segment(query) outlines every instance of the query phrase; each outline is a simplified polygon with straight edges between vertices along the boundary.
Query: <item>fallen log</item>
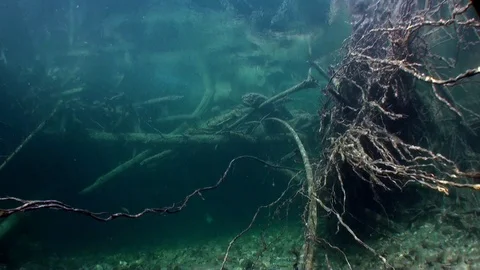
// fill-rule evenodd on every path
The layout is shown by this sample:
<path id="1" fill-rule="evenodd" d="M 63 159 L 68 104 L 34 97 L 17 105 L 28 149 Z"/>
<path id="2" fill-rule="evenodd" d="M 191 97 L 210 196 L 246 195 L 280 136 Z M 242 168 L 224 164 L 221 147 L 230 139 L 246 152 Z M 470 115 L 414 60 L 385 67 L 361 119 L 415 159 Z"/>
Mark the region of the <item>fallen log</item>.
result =
<path id="1" fill-rule="evenodd" d="M 121 142 L 137 144 L 147 144 L 153 146 L 163 146 L 167 147 L 169 146 L 192 145 L 212 145 L 237 143 L 244 144 L 271 143 L 285 142 L 289 140 L 289 138 L 285 136 L 268 136 L 256 137 L 239 133 L 227 132 L 220 134 L 203 134 L 189 135 L 185 134 L 181 135 L 169 134 L 143 133 L 111 133 L 100 131 L 88 131 L 88 136 L 91 140 L 106 142 Z"/>

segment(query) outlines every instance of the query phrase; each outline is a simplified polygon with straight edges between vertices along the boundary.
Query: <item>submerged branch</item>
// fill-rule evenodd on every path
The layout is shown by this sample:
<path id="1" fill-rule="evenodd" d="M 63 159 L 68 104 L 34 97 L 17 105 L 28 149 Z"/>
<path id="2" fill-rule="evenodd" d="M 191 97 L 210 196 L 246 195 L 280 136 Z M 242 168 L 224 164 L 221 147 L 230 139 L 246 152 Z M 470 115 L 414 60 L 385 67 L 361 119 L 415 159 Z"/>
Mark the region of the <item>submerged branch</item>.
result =
<path id="1" fill-rule="evenodd" d="M 152 151 L 150 150 L 145 150 L 131 159 L 123 163 L 104 175 L 100 177 L 92 184 L 85 188 L 81 191 L 78 193 L 84 195 L 96 190 L 115 177 L 129 169 L 135 165 L 140 163 L 141 162 L 150 155 Z"/>
<path id="2" fill-rule="evenodd" d="M 0 166 L 0 171 L 15 157 L 30 140 L 39 132 L 43 129 L 45 125 L 56 113 L 59 107 L 62 103 L 63 102 L 59 102 L 54 108 L 44 121 L 41 122 L 34 131 L 32 131 L 28 137 L 9 155 Z"/>
<path id="3" fill-rule="evenodd" d="M 188 135 L 179 135 L 163 134 L 163 135 L 152 133 L 122 133 L 118 134 L 98 131 L 90 131 L 88 134 L 89 138 L 98 141 L 135 143 L 162 146 L 189 145 L 211 145 L 235 143 L 247 144 L 268 143 L 276 143 L 288 140 L 283 136 L 278 136 L 256 137 L 248 135 L 236 133 L 210 134 Z"/>
<path id="4" fill-rule="evenodd" d="M 313 78 L 309 77 L 297 85 L 296 85 L 272 97 L 271 97 L 262 103 L 256 108 L 254 108 L 247 113 L 232 124 L 228 127 L 229 130 L 233 129 L 244 121 L 249 117 L 255 112 L 270 105 L 279 100 L 289 95 L 297 92 L 302 90 L 314 88 L 318 86 L 316 81 Z"/>

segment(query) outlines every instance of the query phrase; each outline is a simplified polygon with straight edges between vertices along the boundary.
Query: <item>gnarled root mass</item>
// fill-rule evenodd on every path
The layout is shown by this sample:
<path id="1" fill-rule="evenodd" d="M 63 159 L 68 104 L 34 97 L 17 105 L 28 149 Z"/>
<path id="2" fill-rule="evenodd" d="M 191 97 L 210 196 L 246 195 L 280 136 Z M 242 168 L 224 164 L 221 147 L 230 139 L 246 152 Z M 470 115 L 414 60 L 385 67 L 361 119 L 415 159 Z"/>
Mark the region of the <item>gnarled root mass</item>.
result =
<path id="1" fill-rule="evenodd" d="M 359 186 L 369 188 L 377 201 L 377 194 L 402 189 L 407 185 L 415 184 L 433 189 L 447 195 L 451 188 L 464 188 L 480 190 L 480 184 L 473 182 L 468 178 L 477 178 L 478 173 L 465 173 L 455 161 L 461 154 L 448 158 L 444 149 L 435 149 L 440 134 L 447 132 L 463 142 L 463 150 L 475 151 L 477 146 L 469 144 L 470 139 L 477 136 L 474 130 L 468 127 L 468 118 L 477 117 L 476 113 L 456 102 L 454 92 L 460 87 L 472 87 L 471 83 L 480 72 L 478 60 L 462 71 L 458 66 L 469 65 L 468 60 L 463 60 L 467 52 L 479 47 L 480 41 L 478 34 L 480 22 L 474 13 L 471 2 L 451 1 L 350 1 L 349 7 L 352 15 L 353 33 L 342 49 L 343 61 L 335 68 L 335 72 L 325 92 L 329 100 L 320 111 L 321 121 L 320 133 L 323 157 L 316 171 L 317 186 L 324 201 L 330 201 L 329 209 L 339 218 L 338 225 L 344 225 L 341 219 L 349 210 L 349 196 Z M 448 131 L 439 123 L 450 116 L 456 124 Z M 461 134 L 460 130 L 471 130 L 467 135 Z M 339 94 L 341 99 L 331 93 Z M 476 168 L 462 168 L 471 170 Z"/>

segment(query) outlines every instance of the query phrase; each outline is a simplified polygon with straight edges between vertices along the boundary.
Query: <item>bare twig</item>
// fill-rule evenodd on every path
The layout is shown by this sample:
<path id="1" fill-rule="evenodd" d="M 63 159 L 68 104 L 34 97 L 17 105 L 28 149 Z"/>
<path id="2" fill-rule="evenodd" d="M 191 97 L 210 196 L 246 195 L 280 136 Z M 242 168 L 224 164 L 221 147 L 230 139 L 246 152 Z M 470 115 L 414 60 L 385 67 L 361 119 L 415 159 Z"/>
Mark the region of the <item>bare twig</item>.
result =
<path id="1" fill-rule="evenodd" d="M 44 121 L 43 121 L 30 133 L 20 145 L 8 156 L 0 166 L 0 171 L 15 157 L 30 140 L 39 132 L 43 129 L 46 124 L 56 113 L 58 109 L 61 104 L 61 102 L 59 102 L 54 108 Z"/>

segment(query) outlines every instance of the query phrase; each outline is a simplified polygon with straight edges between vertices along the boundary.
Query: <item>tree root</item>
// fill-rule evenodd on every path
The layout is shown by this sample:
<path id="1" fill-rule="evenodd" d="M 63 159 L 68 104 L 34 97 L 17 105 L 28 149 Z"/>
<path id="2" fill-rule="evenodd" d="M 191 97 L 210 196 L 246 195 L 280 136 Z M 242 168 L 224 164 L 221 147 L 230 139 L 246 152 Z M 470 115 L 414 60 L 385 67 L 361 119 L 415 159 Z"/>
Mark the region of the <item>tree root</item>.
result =
<path id="1" fill-rule="evenodd" d="M 316 195 L 315 195 L 317 188 L 314 179 L 312 167 L 305 148 L 300 138 L 293 128 L 286 122 L 280 119 L 276 118 L 267 118 L 266 120 L 276 121 L 286 127 L 294 138 L 298 148 L 301 154 L 303 162 L 306 175 L 307 183 L 307 196 L 309 200 L 308 205 L 306 226 L 305 241 L 303 249 L 303 262 L 302 260 L 303 268 L 301 269 L 311 270 L 315 269 L 315 245 L 317 225 L 318 220 L 317 213 Z"/>

